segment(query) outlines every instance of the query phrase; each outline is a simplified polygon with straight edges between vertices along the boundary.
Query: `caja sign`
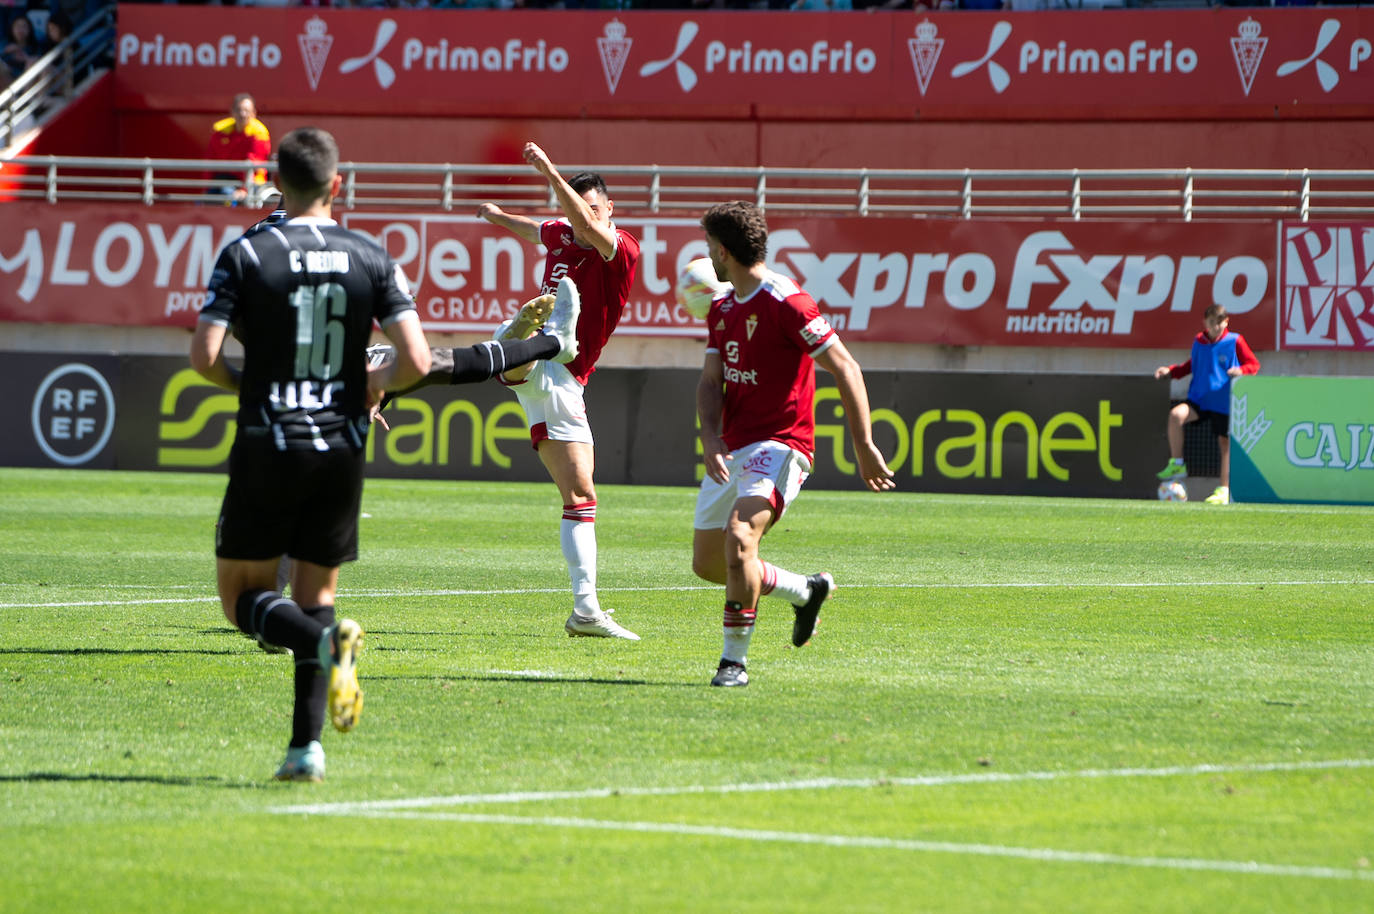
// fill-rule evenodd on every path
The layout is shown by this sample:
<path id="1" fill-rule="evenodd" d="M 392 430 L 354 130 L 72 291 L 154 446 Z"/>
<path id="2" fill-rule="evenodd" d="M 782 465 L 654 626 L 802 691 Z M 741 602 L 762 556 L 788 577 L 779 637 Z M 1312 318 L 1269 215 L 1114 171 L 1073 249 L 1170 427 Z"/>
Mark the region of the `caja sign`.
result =
<path id="1" fill-rule="evenodd" d="M 1231 487 L 1236 500 L 1264 502 L 1315 502 L 1374 504 L 1374 379 L 1345 377 L 1278 377 L 1244 376 L 1233 383 L 1230 425 L 1231 453 Z"/>

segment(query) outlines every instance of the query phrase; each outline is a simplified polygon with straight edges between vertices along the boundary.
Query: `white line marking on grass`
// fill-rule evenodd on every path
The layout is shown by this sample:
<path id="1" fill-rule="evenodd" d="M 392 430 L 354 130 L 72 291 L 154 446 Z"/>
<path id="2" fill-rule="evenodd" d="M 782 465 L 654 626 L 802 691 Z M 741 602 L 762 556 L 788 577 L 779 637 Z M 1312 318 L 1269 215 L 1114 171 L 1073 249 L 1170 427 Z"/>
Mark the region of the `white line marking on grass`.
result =
<path id="1" fill-rule="evenodd" d="M 525 817 L 489 814 L 405 811 L 389 812 L 374 811 L 363 814 L 367 818 L 397 818 L 481 824 L 607 830 L 726 838 L 743 840 L 807 844 L 846 848 L 868 848 L 1015 858 L 1046 862 L 1076 863 L 1310 878 L 1374 881 L 1374 872 L 1339 868 L 1238 861 L 1146 856 L 1140 857 L 1098 852 L 1083 852 L 1052 849 L 848 835 L 834 835 L 653 822 L 602 820 L 565 817 Z"/>
<path id="2" fill-rule="evenodd" d="M 744 793 L 855 788 L 864 789 L 887 786 L 925 787 L 964 784 L 1140 777 L 1173 777 L 1220 773 L 1255 773 L 1374 768 L 1374 759 L 1346 759 L 1305 762 L 1284 762 L 1245 764 L 1210 764 L 1156 768 L 1095 769 L 1009 773 L 993 772 L 855 779 L 821 778 L 795 781 L 683 786 L 594 788 L 571 791 L 543 791 L 453 795 L 335 803 L 297 805 L 273 808 L 270 812 L 286 814 L 334 814 L 345 815 L 408 809 L 505 803 L 513 804 L 556 800 L 605 798 L 617 796 L 662 796 L 694 794 Z"/>
<path id="3" fill-rule="evenodd" d="M 648 788 L 605 788 L 570 791 L 516 792 L 288 806 L 267 810 L 279 814 L 312 814 L 441 821 L 480 824 L 640 832 L 851 848 L 868 848 L 1012 858 L 1039 861 L 1341 880 L 1374 881 L 1374 872 L 1330 867 L 1173 857 L 1137 856 L 1107 853 L 867 836 L 757 830 L 687 824 L 548 816 L 529 817 L 495 814 L 446 812 L 433 807 L 634 796 L 759 792 L 893 786 L 933 786 L 976 783 L 1000 783 L 1086 778 L 1171 777 L 1218 773 L 1251 773 L 1374 768 L 1374 759 L 1336 760 L 1242 764 L 1206 764 L 1187 766 L 1003 773 L 994 772 L 865 779 L 820 778 L 800 781 Z"/>
<path id="4" fill-rule="evenodd" d="M 844 582 L 846 590 L 869 589 L 1057 589 L 1078 590 L 1089 589 L 1192 588 L 1204 583 L 1209 587 L 1268 587 L 1365 586 L 1374 585 L 1374 579 L 1339 580 L 1315 580 L 1175 581 L 1061 582 L 939 582 L 861 583 Z M 509 596 L 566 593 L 567 587 L 539 588 L 396 590 L 339 590 L 338 598 L 388 598 L 470 596 Z M 179 598 L 61 601 L 37 603 L 21 602 L 0 602 L 0 608 L 55 608 L 200 603 L 218 603 L 217 596 L 188 596 Z M 654 586 L 599 587 L 603 593 L 630 593 L 719 591 L 719 584 Z"/>

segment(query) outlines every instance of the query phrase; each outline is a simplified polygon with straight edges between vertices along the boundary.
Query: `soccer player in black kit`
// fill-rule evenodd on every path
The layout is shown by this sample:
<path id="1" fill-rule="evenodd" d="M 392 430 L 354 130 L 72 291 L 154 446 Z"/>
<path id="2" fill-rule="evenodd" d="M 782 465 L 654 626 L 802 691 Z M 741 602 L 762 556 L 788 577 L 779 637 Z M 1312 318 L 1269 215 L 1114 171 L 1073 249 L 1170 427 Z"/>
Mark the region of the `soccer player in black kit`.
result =
<path id="1" fill-rule="evenodd" d="M 229 479 L 216 529 L 217 582 L 224 615 L 243 632 L 269 647 L 290 649 L 296 662 L 294 715 L 286 759 L 275 774 L 281 780 L 322 781 L 325 765 L 320 739 L 326 709 L 336 730 L 349 731 L 357 722 L 364 702 L 355 669 L 364 631 L 353 619 L 334 620 L 339 565 L 355 559 L 369 415 L 386 390 L 400 390 L 422 379 L 431 370 L 431 356 L 404 275 L 378 245 L 332 221 L 331 204 L 340 187 L 337 147 L 330 133 L 302 127 L 285 136 L 278 149 L 278 176 L 286 219 L 254 228 L 220 252 L 191 344 L 190 363 L 205 379 L 239 393 L 238 430 L 229 460 Z M 579 304 L 574 290 L 561 290 L 544 335 L 525 341 L 492 342 L 454 351 L 454 376 L 475 382 L 540 357 L 569 362 L 576 355 L 575 327 Z M 388 358 L 369 360 L 366 354 L 374 319 L 393 346 Z M 221 350 L 231 327 L 244 346 L 242 369 L 228 364 Z M 291 600 L 274 588 L 281 556 L 292 558 Z"/>

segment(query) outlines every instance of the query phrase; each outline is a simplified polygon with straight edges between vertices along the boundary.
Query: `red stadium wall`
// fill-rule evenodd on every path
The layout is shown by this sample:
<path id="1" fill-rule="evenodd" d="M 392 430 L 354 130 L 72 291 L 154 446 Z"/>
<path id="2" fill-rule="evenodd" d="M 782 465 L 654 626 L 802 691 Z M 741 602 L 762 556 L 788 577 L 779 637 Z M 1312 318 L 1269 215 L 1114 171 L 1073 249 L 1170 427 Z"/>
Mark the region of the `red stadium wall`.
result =
<path id="1" fill-rule="evenodd" d="M 1282 168 L 1369 169 L 1374 145 L 1374 121 L 1178 121 L 1117 124 L 1087 121 L 1044 123 L 941 122 L 921 123 L 798 121 L 758 123 L 748 121 L 447 118 L 326 116 L 259 110 L 276 138 L 303 124 L 322 127 L 334 133 L 349 160 L 361 162 L 458 162 L 515 164 L 524 141 L 534 139 L 567 163 L 854 168 L 954 169 L 959 168 Z M 189 112 L 120 112 L 116 146 L 101 154 L 140 157 L 200 157 L 216 110 Z M 69 155 L 90 147 L 70 144 L 64 151 Z"/>
<path id="2" fill-rule="evenodd" d="M 722 12 L 333 10 L 128 5 L 120 8 L 110 129 L 75 129 L 66 122 L 91 118 L 72 111 L 44 142 L 44 153 L 199 157 L 212 119 L 224 114 L 235 91 L 251 91 L 275 137 L 302 123 L 330 128 L 352 161 L 512 163 L 523 140 L 534 138 L 568 163 L 907 168 L 1367 167 L 1374 140 L 1374 10 L 1341 8 L 929 14 L 794 14 Z"/>

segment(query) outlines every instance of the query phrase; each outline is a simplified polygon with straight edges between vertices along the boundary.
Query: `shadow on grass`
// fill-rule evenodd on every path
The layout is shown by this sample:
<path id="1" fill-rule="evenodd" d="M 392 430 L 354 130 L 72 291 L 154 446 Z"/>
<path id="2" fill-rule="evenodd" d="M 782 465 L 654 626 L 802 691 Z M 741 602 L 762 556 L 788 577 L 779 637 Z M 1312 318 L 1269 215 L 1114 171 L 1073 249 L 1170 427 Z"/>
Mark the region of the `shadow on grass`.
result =
<path id="1" fill-rule="evenodd" d="M 582 684 L 628 686 L 644 686 L 668 688 L 691 688 L 693 684 L 682 682 L 657 682 L 640 679 L 615 679 L 589 676 L 583 677 L 532 674 L 524 675 L 516 672 L 506 673 L 424 676 L 368 676 L 367 681 L 470 682 L 505 682 L 535 685 L 558 684 Z"/>
<path id="2" fill-rule="evenodd" d="M 0 655 L 40 655 L 63 656 L 104 655 L 161 655 L 176 654 L 227 655 L 242 653 L 242 651 L 198 649 L 141 649 L 91 648 L 0 648 Z"/>
<path id="3" fill-rule="evenodd" d="M 40 771 L 23 774 L 0 775 L 0 783 L 31 783 L 54 782 L 134 784 L 146 784 L 166 786 L 211 786 L 235 789 L 259 789 L 262 785 L 250 782 L 232 781 L 216 776 L 187 777 L 183 776 L 125 775 L 92 773 L 78 774 Z"/>

